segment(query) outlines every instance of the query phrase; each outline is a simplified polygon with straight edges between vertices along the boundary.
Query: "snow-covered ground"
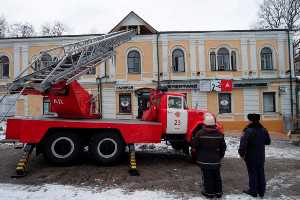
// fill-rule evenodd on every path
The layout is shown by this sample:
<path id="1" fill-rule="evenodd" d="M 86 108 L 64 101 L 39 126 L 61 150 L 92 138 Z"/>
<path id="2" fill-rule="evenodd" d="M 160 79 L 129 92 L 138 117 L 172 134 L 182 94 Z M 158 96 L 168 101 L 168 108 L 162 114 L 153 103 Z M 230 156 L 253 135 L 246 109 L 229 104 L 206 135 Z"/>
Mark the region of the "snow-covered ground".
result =
<path id="1" fill-rule="evenodd" d="M 283 159 L 291 159 L 300 160 L 300 147 L 292 144 L 287 141 L 281 140 L 273 140 L 269 146 L 266 146 L 266 157 L 268 158 Z M 238 152 L 239 142 L 239 138 L 237 137 L 226 137 L 227 150 L 225 156 L 226 157 L 239 157 Z"/>
<path id="2" fill-rule="evenodd" d="M 300 160 L 300 147 L 289 143 L 288 141 L 278 140 L 273 140 L 271 144 L 272 145 L 266 146 L 266 158 L 285 159 L 291 159 Z M 151 152 L 156 153 L 154 152 L 174 153 L 178 153 L 169 145 L 168 145 L 164 142 L 163 142 L 159 144 L 148 144 L 136 145 L 136 151 L 144 151 Z M 239 157 L 238 152 L 239 143 L 240 139 L 239 137 L 235 137 L 229 136 L 230 137 L 225 137 L 227 148 L 225 155 L 225 157 L 230 158 L 237 158 Z"/>
<path id="3" fill-rule="evenodd" d="M 0 140 L 4 139 L 5 137 L 4 132 L 5 134 L 6 126 L 6 122 L 1 122 L 0 125 Z"/>
<path id="4" fill-rule="evenodd" d="M 143 190 L 131 192 L 119 187 L 113 188 L 102 188 L 101 185 L 97 187 L 83 187 L 66 185 L 52 184 L 39 185 L 39 186 L 28 185 L 8 184 L 0 183 L 0 200 L 19 200 L 23 199 L 38 200 L 59 200 L 72 199 L 77 200 L 81 199 L 98 200 L 120 200 L 118 199 L 127 200 L 153 200 L 155 199 L 160 200 L 181 199 L 202 200 L 206 199 L 202 196 L 196 197 L 192 197 L 187 194 L 177 193 L 175 192 L 171 194 L 164 191 L 155 191 Z M 291 200 L 300 199 L 300 196 L 290 196 L 280 195 L 282 190 L 289 188 L 295 181 L 300 179 L 300 176 L 296 176 L 291 172 L 284 172 L 286 173 L 281 173 L 267 181 L 267 193 L 265 199 L 271 200 Z M 266 156 L 270 158 L 289 159 L 300 160 L 300 147 L 292 145 L 288 141 L 274 140 L 271 145 L 266 147 Z M 163 142 L 160 144 L 142 144 L 136 146 L 136 150 L 157 153 L 182 153 L 174 150 Z M 239 137 L 226 137 L 227 148 L 226 155 L 227 158 L 237 158 L 239 157 L 237 152 L 239 144 Z M 249 200 L 256 199 L 243 194 L 225 194 L 223 199 L 228 200 Z M 275 198 L 269 195 L 275 193 L 280 194 Z"/>
<path id="5" fill-rule="evenodd" d="M 5 135 L 2 133 L 0 133 L 0 140 L 5 139 Z"/>
<path id="6" fill-rule="evenodd" d="M 7 184 L 0 184 L 0 200 L 24 200 L 28 199 L 33 200 L 63 200 L 67 199 L 78 200 L 84 199 L 93 200 L 160 200 L 181 199 L 200 200 L 204 200 L 204 197 L 190 197 L 184 194 L 169 194 L 163 191 L 140 191 L 128 192 L 120 188 L 108 189 L 104 189 L 92 187 L 79 187 L 62 185 L 54 184 L 47 184 L 40 186 L 25 185 Z M 229 200 L 251 200 L 257 198 L 252 198 L 244 194 L 226 194 L 222 199 Z M 279 198 L 269 197 L 267 195 L 265 199 L 280 200 L 290 200 L 299 199 L 300 197 L 289 197 L 282 195 Z M 281 181 L 279 180 L 270 180 L 274 186 L 275 184 Z"/>

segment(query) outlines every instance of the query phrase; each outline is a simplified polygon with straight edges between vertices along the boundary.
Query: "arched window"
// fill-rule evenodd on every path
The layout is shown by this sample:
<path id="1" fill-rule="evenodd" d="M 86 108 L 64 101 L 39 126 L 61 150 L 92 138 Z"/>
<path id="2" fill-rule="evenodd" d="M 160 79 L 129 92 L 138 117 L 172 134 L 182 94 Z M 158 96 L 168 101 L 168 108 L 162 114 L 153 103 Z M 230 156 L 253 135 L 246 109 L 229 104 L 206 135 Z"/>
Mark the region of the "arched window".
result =
<path id="1" fill-rule="evenodd" d="M 176 72 L 185 72 L 185 67 L 184 54 L 183 50 L 179 49 L 175 49 L 172 53 L 172 61 L 173 71 Z"/>
<path id="2" fill-rule="evenodd" d="M 220 48 L 217 53 L 218 69 L 220 71 L 226 71 L 230 70 L 229 56 L 229 52 L 226 48 L 222 47 L 224 48 Z"/>
<path id="3" fill-rule="evenodd" d="M 264 70 L 273 70 L 273 63 L 272 52 L 271 48 L 267 47 L 264 47 L 261 51 L 261 69 Z"/>
<path id="4" fill-rule="evenodd" d="M 215 52 L 210 52 L 210 63 L 211 71 L 216 71 L 216 56 Z"/>
<path id="5" fill-rule="evenodd" d="M 237 52 L 233 51 L 231 53 L 231 67 L 233 71 L 236 71 L 237 70 L 236 63 L 236 53 Z"/>
<path id="6" fill-rule="evenodd" d="M 9 58 L 6 56 L 1 56 L 0 59 L 0 77 L 1 79 L 5 79 L 9 78 Z"/>
<path id="7" fill-rule="evenodd" d="M 48 66 L 52 64 L 53 61 L 51 55 L 47 53 L 43 53 L 40 59 L 40 61 L 35 63 L 35 70 L 37 71 L 42 69 L 43 68 Z"/>
<path id="8" fill-rule="evenodd" d="M 141 58 L 140 53 L 136 50 L 132 50 L 128 53 L 127 58 L 127 63 L 128 69 L 128 73 L 141 73 Z"/>

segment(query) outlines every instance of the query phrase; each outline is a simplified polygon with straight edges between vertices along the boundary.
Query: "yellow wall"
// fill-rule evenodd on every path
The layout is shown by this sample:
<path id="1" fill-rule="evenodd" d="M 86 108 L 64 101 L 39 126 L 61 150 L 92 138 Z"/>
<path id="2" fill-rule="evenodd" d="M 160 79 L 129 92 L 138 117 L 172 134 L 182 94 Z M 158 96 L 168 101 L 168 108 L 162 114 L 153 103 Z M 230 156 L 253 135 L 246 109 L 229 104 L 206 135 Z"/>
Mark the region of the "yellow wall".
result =
<path id="1" fill-rule="evenodd" d="M 127 64 L 127 56 L 128 50 L 132 49 L 136 49 L 141 52 L 141 70 L 142 76 L 143 76 L 147 77 L 152 76 L 153 70 L 153 51 L 152 42 L 148 42 L 144 41 L 146 42 L 129 42 L 124 44 L 120 46 L 116 49 L 116 75 L 117 79 L 124 79 L 126 78 Z M 128 74 L 127 79 L 127 80 L 132 81 L 136 81 L 141 80 L 141 74 Z"/>
<path id="2" fill-rule="evenodd" d="M 32 95 L 28 95 L 28 101 L 29 107 L 28 109 L 29 115 L 34 116 L 39 116 L 43 114 L 43 107 L 42 109 L 43 103 L 43 98 L 42 96 Z"/>
<path id="3" fill-rule="evenodd" d="M 277 40 L 257 40 L 256 43 L 256 51 L 257 61 L 258 75 L 260 76 L 262 72 L 261 67 L 261 60 L 260 53 L 262 48 L 266 46 L 270 46 L 274 49 L 273 56 L 273 61 L 275 61 L 275 63 L 273 63 L 273 67 L 277 70 L 276 74 L 279 75 L 279 66 L 278 61 L 279 63 L 278 54 L 278 49 Z"/>
<path id="4" fill-rule="evenodd" d="M 170 73 L 170 77 L 172 80 L 172 77 L 180 76 L 191 77 L 190 62 L 190 58 L 189 45 L 190 45 L 188 40 L 183 40 L 179 41 L 169 40 L 168 45 L 168 71 L 172 73 Z M 172 59 L 172 52 L 177 48 L 183 49 L 184 53 L 185 63 L 185 72 L 173 72 Z"/>
<path id="5" fill-rule="evenodd" d="M 207 77 L 211 77 L 227 75 L 228 76 L 234 77 L 238 77 L 242 76 L 242 70 L 241 72 L 242 67 L 241 63 L 241 59 L 240 40 L 224 40 L 226 41 L 220 40 L 209 40 L 205 41 L 205 57 L 206 73 Z M 211 71 L 210 67 L 209 54 L 211 49 L 215 49 L 216 50 L 218 48 L 225 46 L 223 47 L 228 47 L 231 49 L 236 51 L 237 55 L 237 66 L 238 70 L 237 71 L 223 72 L 225 71 L 216 71 L 218 72 Z"/>
<path id="6" fill-rule="evenodd" d="M 215 114 L 215 115 L 218 114 L 218 93 L 216 92 L 210 92 L 209 94 L 208 92 L 207 100 L 207 104 L 208 108 L 207 106 L 208 111 L 209 111 Z"/>
<path id="7" fill-rule="evenodd" d="M 24 100 L 23 99 L 19 99 L 16 103 L 16 115 L 25 115 L 24 110 Z"/>

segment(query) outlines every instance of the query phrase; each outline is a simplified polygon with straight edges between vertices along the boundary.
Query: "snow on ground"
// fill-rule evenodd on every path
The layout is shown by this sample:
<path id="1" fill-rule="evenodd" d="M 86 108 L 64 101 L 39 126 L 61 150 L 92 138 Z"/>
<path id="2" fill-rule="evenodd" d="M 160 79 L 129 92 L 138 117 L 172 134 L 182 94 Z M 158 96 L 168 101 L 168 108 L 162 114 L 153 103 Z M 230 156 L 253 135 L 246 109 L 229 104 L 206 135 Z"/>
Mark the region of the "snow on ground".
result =
<path id="1" fill-rule="evenodd" d="M 287 141 L 283 140 L 273 140 L 269 146 L 266 146 L 266 157 L 268 158 L 283 159 L 291 159 L 300 160 L 300 147 L 292 144 Z M 239 157 L 238 152 L 239 143 L 240 139 L 239 137 L 226 137 L 227 150 L 226 151 L 225 157 L 232 157 L 237 158 Z"/>
<path id="2" fill-rule="evenodd" d="M 181 195 L 171 194 L 161 191 L 141 191 L 127 192 L 120 188 L 109 189 L 105 189 L 88 187 L 80 187 L 61 185 L 51 184 L 47 184 L 40 186 L 25 185 L 7 184 L 0 184 L 0 200 L 23 200 L 27 199 L 34 200 L 63 200 L 67 199 L 78 200 L 80 199 L 97 200 L 157 200 L 185 199 L 196 200 L 203 200 L 207 199 L 201 196 L 197 197 L 190 197 L 186 195 Z M 229 195 L 224 195 L 223 199 L 228 200 L 251 200 L 257 198 L 252 198 L 244 194 L 227 194 Z M 281 200 L 287 200 L 298 199 L 298 197 L 289 197 L 282 195 L 278 198 L 271 197 L 267 197 L 264 199 Z"/>
<path id="3" fill-rule="evenodd" d="M 300 147 L 289 143 L 288 141 L 282 140 L 273 140 L 269 146 L 266 146 L 266 157 L 270 158 L 281 159 L 293 159 L 300 160 Z M 163 142 L 159 144 L 144 144 L 136 145 L 136 151 L 143 151 L 157 153 L 161 152 L 166 153 L 178 153 L 180 152 L 174 150 L 170 145 L 168 145 L 164 142 Z M 225 155 L 225 157 L 230 158 L 237 158 L 239 157 L 238 152 L 239 143 L 240 139 L 239 137 L 227 136 L 229 137 L 225 137 L 227 148 Z"/>
<path id="4" fill-rule="evenodd" d="M 0 140 L 5 139 L 5 135 L 1 133 L 0 134 Z"/>

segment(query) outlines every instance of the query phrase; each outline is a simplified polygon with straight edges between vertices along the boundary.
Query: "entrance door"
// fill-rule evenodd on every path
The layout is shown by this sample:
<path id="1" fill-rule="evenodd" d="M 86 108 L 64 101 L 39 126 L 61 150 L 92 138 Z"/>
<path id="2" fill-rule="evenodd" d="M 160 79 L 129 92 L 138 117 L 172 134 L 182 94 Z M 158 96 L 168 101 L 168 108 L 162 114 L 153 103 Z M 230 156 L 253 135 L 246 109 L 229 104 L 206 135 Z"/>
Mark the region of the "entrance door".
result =
<path id="1" fill-rule="evenodd" d="M 169 134 L 184 134 L 187 132 L 188 114 L 186 109 L 185 108 L 185 98 L 181 96 L 168 96 L 168 100 L 167 117 L 167 129 L 166 133 Z"/>

